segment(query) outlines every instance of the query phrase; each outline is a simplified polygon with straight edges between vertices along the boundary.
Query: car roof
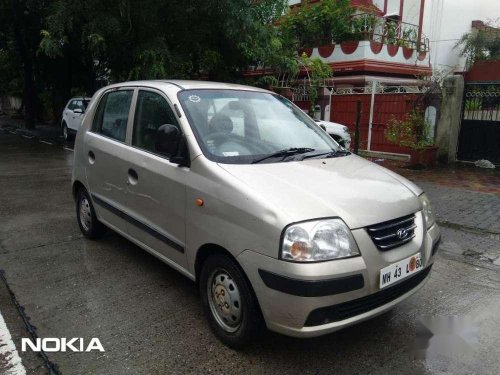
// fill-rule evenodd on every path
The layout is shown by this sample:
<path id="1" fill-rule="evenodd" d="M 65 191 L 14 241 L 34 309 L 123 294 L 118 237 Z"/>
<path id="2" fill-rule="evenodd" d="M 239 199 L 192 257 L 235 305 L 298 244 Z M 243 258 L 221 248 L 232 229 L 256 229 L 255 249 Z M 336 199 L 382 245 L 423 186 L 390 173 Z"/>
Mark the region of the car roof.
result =
<path id="1" fill-rule="evenodd" d="M 91 98 L 89 97 L 78 96 L 76 97 L 72 97 L 70 100 L 70 101 L 75 100 L 89 100 L 90 102 Z"/>
<path id="2" fill-rule="evenodd" d="M 227 83 L 207 81 L 187 80 L 146 80 L 142 81 L 132 81 L 119 83 L 108 86 L 108 88 L 128 86 L 142 86 L 160 88 L 165 85 L 172 85 L 176 87 L 180 90 L 199 89 L 225 89 L 240 90 L 262 92 L 270 93 L 270 91 L 251 86 Z"/>

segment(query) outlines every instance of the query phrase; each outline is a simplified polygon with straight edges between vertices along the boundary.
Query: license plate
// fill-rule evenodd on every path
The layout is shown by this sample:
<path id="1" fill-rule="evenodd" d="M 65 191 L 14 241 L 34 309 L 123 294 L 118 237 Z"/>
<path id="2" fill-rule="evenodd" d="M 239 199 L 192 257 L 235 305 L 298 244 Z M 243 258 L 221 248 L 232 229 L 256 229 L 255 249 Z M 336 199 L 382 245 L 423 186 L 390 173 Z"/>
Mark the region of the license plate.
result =
<path id="1" fill-rule="evenodd" d="M 380 272 L 380 287 L 381 289 L 386 287 L 415 273 L 423 269 L 423 262 L 420 253 L 419 253 L 383 268 Z"/>

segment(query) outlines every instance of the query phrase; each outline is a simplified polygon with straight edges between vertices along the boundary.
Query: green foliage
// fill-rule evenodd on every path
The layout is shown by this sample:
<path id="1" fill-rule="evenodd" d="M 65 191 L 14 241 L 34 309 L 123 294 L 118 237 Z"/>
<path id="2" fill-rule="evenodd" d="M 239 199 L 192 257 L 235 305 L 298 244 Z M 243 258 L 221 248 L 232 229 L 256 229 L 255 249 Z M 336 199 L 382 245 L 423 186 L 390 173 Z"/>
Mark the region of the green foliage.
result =
<path id="1" fill-rule="evenodd" d="M 460 40 L 456 43 L 455 48 L 459 48 L 461 56 L 466 57 L 466 67 L 467 69 L 471 67 L 475 61 L 482 60 L 500 60 L 500 30 L 492 27 L 487 27 L 486 29 L 474 30 L 463 35 Z"/>
<path id="2" fill-rule="evenodd" d="M 328 64 L 324 62 L 319 58 L 310 58 L 303 54 L 299 59 L 300 64 L 307 72 L 310 81 L 309 94 L 309 98 L 311 107 L 311 111 L 313 111 L 313 108 L 316 103 L 319 93 L 320 88 L 323 86 L 324 80 L 333 76 L 333 72 L 332 68 Z"/>
<path id="3" fill-rule="evenodd" d="M 397 23 L 391 20 L 386 23 L 385 36 L 385 40 L 387 44 L 396 44 L 397 42 Z"/>
<path id="4" fill-rule="evenodd" d="M 109 83 L 131 79 L 179 78 L 243 81 L 243 73 L 249 65 L 263 66 L 290 74 L 298 72 L 296 49 L 286 33 L 275 24 L 288 8 L 288 2 L 284 0 L 117 0 L 17 0 L 0 2 L 0 90 L 10 92 L 12 85 L 19 85 L 16 91 L 37 91 L 45 93 L 38 103 L 46 106 L 52 100 L 52 112 L 57 114 L 74 91 L 91 95 L 99 87 Z"/>
<path id="5" fill-rule="evenodd" d="M 347 40 L 352 39 L 352 33 L 351 20 L 355 10 L 350 5 L 350 0 L 323 0 L 315 3 L 309 3 L 309 1 L 303 1 L 301 6 L 290 11 L 280 20 L 280 28 L 289 40 L 293 40 L 297 47 L 312 47 L 334 42 L 338 43 Z"/>
<path id="6" fill-rule="evenodd" d="M 419 109 L 414 109 L 406 115 L 403 119 L 399 120 L 393 117 L 389 122 L 385 132 L 385 137 L 392 143 L 396 145 L 413 149 L 421 149 L 433 145 L 432 137 L 430 135 L 430 126 L 425 117 L 423 110 Z"/>
<path id="7" fill-rule="evenodd" d="M 278 85 L 278 81 L 276 77 L 271 75 L 266 75 L 261 77 L 254 83 L 259 87 L 266 88 L 275 87 Z"/>

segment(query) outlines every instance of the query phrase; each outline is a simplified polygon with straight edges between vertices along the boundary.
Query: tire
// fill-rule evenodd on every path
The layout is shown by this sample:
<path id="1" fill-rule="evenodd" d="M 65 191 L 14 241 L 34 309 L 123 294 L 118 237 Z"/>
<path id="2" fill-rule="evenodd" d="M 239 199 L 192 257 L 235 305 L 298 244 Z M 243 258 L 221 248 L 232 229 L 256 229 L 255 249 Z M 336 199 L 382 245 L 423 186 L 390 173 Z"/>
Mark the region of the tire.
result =
<path id="1" fill-rule="evenodd" d="M 65 141 L 70 141 L 72 137 L 66 123 L 64 122 L 62 126 L 62 134 Z"/>
<path id="2" fill-rule="evenodd" d="M 81 188 L 77 193 L 76 206 L 76 214 L 78 223 L 81 231 L 84 236 L 90 239 L 95 239 L 99 238 L 103 235 L 105 231 L 105 227 L 102 223 L 98 221 L 92 202 L 88 193 L 85 188 Z"/>
<path id="3" fill-rule="evenodd" d="M 201 270 L 199 287 L 203 311 L 214 334 L 226 345 L 235 349 L 242 348 L 256 338 L 263 330 L 263 319 L 256 299 L 250 284 L 243 272 L 229 256 L 221 254 L 214 254 L 207 258 Z"/>

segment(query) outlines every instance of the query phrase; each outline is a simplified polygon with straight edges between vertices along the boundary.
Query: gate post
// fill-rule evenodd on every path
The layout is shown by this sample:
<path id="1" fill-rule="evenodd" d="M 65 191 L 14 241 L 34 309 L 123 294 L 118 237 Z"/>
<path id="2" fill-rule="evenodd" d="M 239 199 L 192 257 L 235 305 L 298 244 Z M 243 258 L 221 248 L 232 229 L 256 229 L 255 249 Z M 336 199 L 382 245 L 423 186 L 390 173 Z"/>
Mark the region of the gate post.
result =
<path id="1" fill-rule="evenodd" d="M 445 78 L 443 85 L 443 93 L 439 120 L 437 124 L 436 133 L 436 146 L 438 146 L 438 157 L 440 161 L 450 163 L 456 161 L 457 148 L 459 132 L 461 120 L 462 109 L 464 90 L 464 78 L 460 75 L 455 75 Z"/>

